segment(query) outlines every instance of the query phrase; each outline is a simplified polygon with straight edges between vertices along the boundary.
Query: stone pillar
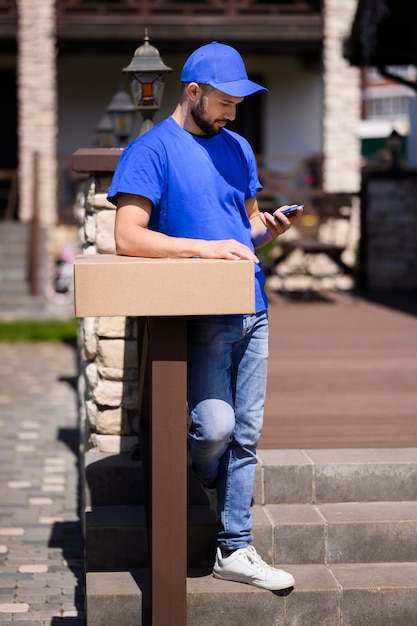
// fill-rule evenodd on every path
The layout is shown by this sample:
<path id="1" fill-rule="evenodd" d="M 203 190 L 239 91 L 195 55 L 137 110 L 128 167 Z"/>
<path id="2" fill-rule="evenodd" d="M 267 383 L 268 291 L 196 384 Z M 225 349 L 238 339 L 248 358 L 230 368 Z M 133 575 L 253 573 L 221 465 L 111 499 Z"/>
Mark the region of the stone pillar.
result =
<path id="1" fill-rule="evenodd" d="M 96 447 L 104 452 L 109 451 L 113 452 L 130 450 L 138 441 L 138 365 L 137 342 L 137 317 L 87 317 L 80 321 L 79 337 L 80 365 L 79 394 L 85 444 L 86 449 Z M 111 171 L 92 171 L 84 186 L 84 192 L 79 194 L 76 210 L 80 223 L 79 238 L 84 255 L 115 254 L 114 232 L 115 208 L 106 198 L 112 177 Z M 89 168 L 110 169 L 108 158 L 114 167 L 121 151 L 111 149 L 99 151 L 87 150 L 80 166 L 74 157 L 74 170 L 85 173 Z M 98 152 L 104 157 L 104 165 L 98 165 L 93 156 Z"/>
<path id="2" fill-rule="evenodd" d="M 57 151 L 56 142 L 57 136 L 56 49 L 56 29 L 55 0 L 43 0 L 39 2 L 32 0 L 17 0 L 18 12 L 18 91 L 19 113 L 18 119 L 19 149 L 19 201 L 20 212 L 19 219 L 26 223 L 32 218 L 34 181 L 33 170 L 33 154 L 39 152 L 38 200 L 40 225 L 47 226 L 52 225 L 56 222 L 57 204 Z"/>
<path id="3" fill-rule="evenodd" d="M 324 38 L 323 61 L 324 108 L 323 115 L 323 152 L 324 156 L 323 175 L 323 187 L 326 192 L 338 192 L 357 193 L 360 188 L 361 164 L 361 154 L 358 124 L 360 117 L 360 72 L 358 68 L 352 68 L 343 57 L 343 43 L 350 31 L 358 0 L 324 0 Z"/>

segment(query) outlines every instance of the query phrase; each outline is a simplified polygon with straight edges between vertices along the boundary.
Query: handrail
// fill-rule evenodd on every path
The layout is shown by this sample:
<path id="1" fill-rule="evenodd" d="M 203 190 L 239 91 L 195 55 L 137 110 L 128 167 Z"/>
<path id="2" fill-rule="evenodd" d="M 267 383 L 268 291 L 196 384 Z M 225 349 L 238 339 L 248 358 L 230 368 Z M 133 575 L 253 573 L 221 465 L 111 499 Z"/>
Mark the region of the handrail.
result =
<path id="1" fill-rule="evenodd" d="M 39 213 L 39 153 L 35 152 L 33 155 L 33 209 L 32 218 L 30 222 L 29 238 L 28 261 L 29 266 L 28 271 L 30 291 L 32 295 L 39 295 L 39 232 L 40 228 Z"/>

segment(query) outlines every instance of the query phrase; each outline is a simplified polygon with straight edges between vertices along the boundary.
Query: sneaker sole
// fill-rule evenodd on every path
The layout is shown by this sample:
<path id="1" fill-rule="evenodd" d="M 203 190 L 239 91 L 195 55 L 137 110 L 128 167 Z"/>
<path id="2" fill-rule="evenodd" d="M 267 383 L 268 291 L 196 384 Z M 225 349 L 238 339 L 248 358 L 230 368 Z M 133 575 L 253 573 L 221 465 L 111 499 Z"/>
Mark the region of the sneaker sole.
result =
<path id="1" fill-rule="evenodd" d="M 295 580 L 291 577 L 287 583 L 283 583 L 278 586 L 275 584 L 264 581 L 248 580 L 247 577 L 241 578 L 237 575 L 231 577 L 227 577 L 222 575 L 214 571 L 212 573 L 215 578 L 232 582 L 236 582 L 246 584 L 271 591 L 275 591 L 289 589 L 295 587 Z"/>

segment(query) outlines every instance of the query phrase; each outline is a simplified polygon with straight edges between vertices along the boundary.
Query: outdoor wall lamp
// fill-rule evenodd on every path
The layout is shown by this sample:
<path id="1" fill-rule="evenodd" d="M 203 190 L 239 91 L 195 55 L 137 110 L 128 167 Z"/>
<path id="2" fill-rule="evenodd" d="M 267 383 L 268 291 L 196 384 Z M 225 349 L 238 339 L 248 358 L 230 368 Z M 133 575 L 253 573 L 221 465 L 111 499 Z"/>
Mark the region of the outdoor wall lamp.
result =
<path id="1" fill-rule="evenodd" d="M 96 146 L 101 147 L 112 147 L 114 139 L 114 129 L 113 122 L 108 112 L 106 110 L 100 118 L 97 124 L 94 132 L 95 138 L 94 142 Z"/>
<path id="2" fill-rule="evenodd" d="M 136 105 L 137 110 L 141 112 L 143 118 L 143 122 L 140 134 L 142 134 L 153 126 L 152 119 L 156 111 L 160 110 L 164 89 L 165 75 L 173 70 L 164 64 L 157 49 L 150 44 L 147 29 L 145 30 L 144 44 L 137 48 L 129 65 L 122 70 L 128 74 L 132 96 Z"/>
<path id="3" fill-rule="evenodd" d="M 106 111 L 111 117 L 113 125 L 113 132 L 120 145 L 124 146 L 132 133 L 136 108 L 129 94 L 121 88 L 113 97 L 110 103 L 106 109 Z"/>

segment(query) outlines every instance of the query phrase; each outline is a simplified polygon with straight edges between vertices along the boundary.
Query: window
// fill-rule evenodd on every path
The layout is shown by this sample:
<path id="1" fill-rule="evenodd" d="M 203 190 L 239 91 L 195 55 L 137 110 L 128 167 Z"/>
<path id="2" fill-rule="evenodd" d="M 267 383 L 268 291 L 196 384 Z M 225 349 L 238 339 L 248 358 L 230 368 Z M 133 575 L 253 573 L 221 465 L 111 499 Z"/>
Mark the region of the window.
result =
<path id="1" fill-rule="evenodd" d="M 390 97 L 375 97 L 366 101 L 365 106 L 365 115 L 366 119 L 379 119 L 383 118 L 388 119 L 396 119 L 409 117 L 409 96 L 392 96 Z"/>

